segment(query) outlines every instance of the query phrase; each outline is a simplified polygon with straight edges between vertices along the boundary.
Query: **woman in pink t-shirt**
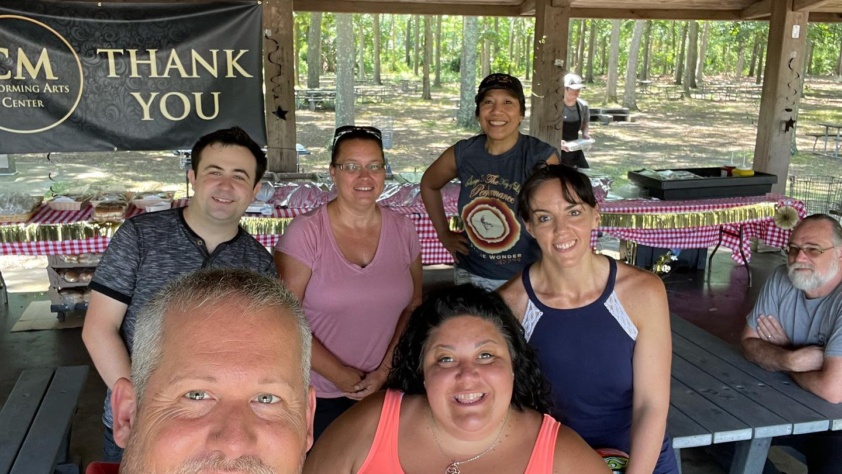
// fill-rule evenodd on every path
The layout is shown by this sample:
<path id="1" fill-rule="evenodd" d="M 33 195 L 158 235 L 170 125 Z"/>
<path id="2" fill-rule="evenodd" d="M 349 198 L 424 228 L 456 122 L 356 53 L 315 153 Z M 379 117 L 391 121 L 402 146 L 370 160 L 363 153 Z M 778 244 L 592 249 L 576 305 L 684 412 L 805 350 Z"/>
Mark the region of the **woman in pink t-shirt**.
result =
<path id="1" fill-rule="evenodd" d="M 572 430 L 560 424 L 549 415 L 549 388 L 538 367 L 535 355 L 525 339 L 521 326 L 500 297 L 471 285 L 462 285 L 432 293 L 412 315 L 396 348 L 386 392 L 368 398 L 338 419 L 325 433 L 307 457 L 304 474 L 363 474 L 440 473 L 609 474 L 607 464 Z"/>
<path id="2" fill-rule="evenodd" d="M 380 389 L 387 377 L 393 348 L 411 311 L 420 302 L 422 277 L 420 244 L 413 221 L 376 203 L 385 186 L 385 162 L 380 132 L 374 127 L 343 126 L 335 131 L 330 170 L 337 194 L 336 198 L 321 207 L 294 219 L 275 247 L 275 261 L 280 277 L 289 289 L 298 296 L 314 335 L 311 380 L 318 398 L 314 424 L 315 438 L 337 417 L 357 401 Z"/>

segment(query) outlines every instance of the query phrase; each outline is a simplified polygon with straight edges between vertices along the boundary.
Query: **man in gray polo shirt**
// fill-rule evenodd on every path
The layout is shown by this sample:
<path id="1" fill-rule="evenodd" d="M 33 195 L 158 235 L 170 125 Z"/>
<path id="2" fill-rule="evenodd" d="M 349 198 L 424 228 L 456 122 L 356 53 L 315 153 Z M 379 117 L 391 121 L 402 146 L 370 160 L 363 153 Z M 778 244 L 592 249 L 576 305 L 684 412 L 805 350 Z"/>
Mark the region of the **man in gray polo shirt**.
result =
<path id="1" fill-rule="evenodd" d="M 836 220 L 827 215 L 815 214 L 804 219 L 793 231 L 787 250 L 787 264 L 776 269 L 765 284 L 753 309 L 747 317 L 747 323 L 742 336 L 742 347 L 746 358 L 768 370 L 787 372 L 798 385 L 832 403 L 842 403 L 842 228 Z M 838 432 L 826 432 L 781 439 L 780 444 L 793 445 L 807 457 L 808 471 L 812 473 L 840 472 L 837 457 L 842 450 L 842 435 Z"/>
<path id="2" fill-rule="evenodd" d="M 216 268 L 241 268 L 276 277 L 276 272 L 271 254 L 258 242 L 239 226 L 240 219 L 260 188 L 259 184 L 268 164 L 262 149 L 239 127 L 217 131 L 201 137 L 192 149 L 192 168 L 187 175 L 195 193 L 188 207 L 139 215 L 123 223 L 111 240 L 90 284 L 91 296 L 82 334 L 82 338 L 99 373 L 108 387 L 103 418 L 106 429 L 104 444 L 104 460 L 118 463 L 123 452 L 113 441 L 110 391 L 119 378 L 130 378 L 130 359 L 133 346 L 135 319 L 146 302 L 170 280 L 199 269 Z"/>

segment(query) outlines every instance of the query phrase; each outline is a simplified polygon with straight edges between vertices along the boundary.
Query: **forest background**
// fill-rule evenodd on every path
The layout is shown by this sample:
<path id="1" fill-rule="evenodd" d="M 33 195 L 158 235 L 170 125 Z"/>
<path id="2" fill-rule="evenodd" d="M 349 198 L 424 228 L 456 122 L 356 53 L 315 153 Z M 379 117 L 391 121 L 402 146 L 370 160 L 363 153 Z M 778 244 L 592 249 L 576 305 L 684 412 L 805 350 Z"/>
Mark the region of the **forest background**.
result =
<path id="1" fill-rule="evenodd" d="M 387 155 L 392 171 L 414 179 L 452 143 L 477 133 L 473 100 L 479 80 L 490 72 L 507 72 L 520 78 L 530 94 L 535 18 L 437 16 L 296 12 L 294 18 L 297 141 L 310 153 L 299 156 L 299 171 L 326 173 L 333 128 L 342 124 L 379 125 L 390 134 Z M 569 30 L 569 69 L 583 76 L 588 85 L 581 95 L 594 107 L 628 107 L 633 121 L 591 125 L 596 143 L 587 153 L 593 172 L 613 178 L 618 187 L 624 185 L 629 170 L 712 166 L 753 157 L 768 25 L 765 21 L 705 21 L 572 19 Z M 842 24 L 810 23 L 807 29 L 801 103 L 793 142 L 790 175 L 842 176 L 842 160 L 812 153 L 815 139 L 807 134 L 823 131 L 820 122 L 842 123 Z M 108 153 L 57 153 L 45 155 L 17 155 L 19 168 L 34 167 L 43 174 L 28 184 L 34 187 L 81 180 L 101 187 L 116 181 L 133 190 L 168 189 L 184 192 L 183 173 L 171 150 L 145 152 L 127 151 Z M 302 98 L 314 91 L 335 95 L 335 99 L 311 104 Z M 727 88 L 754 91 L 742 94 L 709 93 Z M 529 133 L 529 111 L 520 131 Z"/>

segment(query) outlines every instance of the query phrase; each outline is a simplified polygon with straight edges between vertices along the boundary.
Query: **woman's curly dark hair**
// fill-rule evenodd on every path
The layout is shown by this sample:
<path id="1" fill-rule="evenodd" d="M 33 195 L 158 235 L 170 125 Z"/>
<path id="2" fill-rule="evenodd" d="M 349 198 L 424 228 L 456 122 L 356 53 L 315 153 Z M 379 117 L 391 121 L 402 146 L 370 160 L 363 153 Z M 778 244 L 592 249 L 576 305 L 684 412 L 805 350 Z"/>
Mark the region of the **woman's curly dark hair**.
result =
<path id="1" fill-rule="evenodd" d="M 469 284 L 465 284 L 436 291 L 428 295 L 420 306 L 414 310 L 394 351 L 391 370 L 385 384 L 386 388 L 400 390 L 408 394 L 426 394 L 424 383 L 423 360 L 427 342 L 432 331 L 450 318 L 468 315 L 478 317 L 494 324 L 507 342 L 513 366 L 514 382 L 511 405 L 520 410 L 531 408 L 543 414 L 548 414 L 552 405 L 548 383 L 539 368 L 534 350 L 526 341 L 522 326 L 500 296 Z"/>

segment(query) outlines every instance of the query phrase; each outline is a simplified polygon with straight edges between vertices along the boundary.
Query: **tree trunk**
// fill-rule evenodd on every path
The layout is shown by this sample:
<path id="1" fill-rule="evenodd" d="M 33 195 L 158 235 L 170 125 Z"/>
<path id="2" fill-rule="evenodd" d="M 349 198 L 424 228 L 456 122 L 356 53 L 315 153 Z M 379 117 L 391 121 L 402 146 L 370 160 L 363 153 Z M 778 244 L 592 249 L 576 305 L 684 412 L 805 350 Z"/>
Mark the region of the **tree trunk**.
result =
<path id="1" fill-rule="evenodd" d="M 651 46 L 651 35 L 653 22 L 650 20 L 646 20 L 644 32 L 643 66 L 639 75 L 641 80 L 649 80 L 650 76 Z"/>
<path id="2" fill-rule="evenodd" d="M 421 44 L 420 37 L 420 15 L 414 15 L 414 39 L 413 46 L 414 50 L 413 67 L 414 75 L 417 77 L 419 73 L 420 57 L 421 52 L 420 49 Z"/>
<path id="3" fill-rule="evenodd" d="M 594 66 L 595 58 L 596 36 L 597 28 L 599 24 L 599 21 L 595 19 L 590 19 L 590 32 L 588 46 L 588 54 L 585 81 L 591 85 L 594 81 Z"/>
<path id="4" fill-rule="evenodd" d="M 670 41 L 670 48 L 672 52 L 672 58 L 677 58 L 678 54 L 677 48 L 676 29 L 676 21 L 672 21 L 670 24 L 670 33 L 669 37 Z M 668 69 L 666 60 L 664 60 L 662 66 L 662 71 L 661 75 L 666 76 Z"/>
<path id="5" fill-rule="evenodd" d="M 432 61 L 432 47 L 433 39 L 431 22 L 434 21 L 432 15 L 425 15 L 424 28 L 424 47 L 423 70 L 422 95 L 422 100 L 432 100 L 430 78 L 430 65 Z"/>
<path id="6" fill-rule="evenodd" d="M 434 87 L 441 87 L 441 58 L 442 36 L 442 15 L 436 15 L 436 28 L 435 51 L 435 64 Z"/>
<path id="7" fill-rule="evenodd" d="M 502 36 L 500 33 L 500 28 L 499 17 L 495 16 L 493 22 L 494 39 L 491 41 L 492 45 L 492 58 L 495 59 L 500 56 L 500 45 L 499 43 Z"/>
<path id="8" fill-rule="evenodd" d="M 710 27 L 710 22 L 705 21 L 701 40 L 699 48 L 699 56 L 695 73 L 696 81 L 696 85 L 704 84 L 704 72 L 706 57 L 707 45 Z"/>
<path id="9" fill-rule="evenodd" d="M 412 29 L 413 17 L 408 15 L 407 19 L 406 30 L 405 53 L 405 62 L 408 68 L 412 66 Z"/>
<path id="10" fill-rule="evenodd" d="M 723 64 L 723 75 L 728 76 L 729 69 L 729 65 L 731 62 L 729 57 L 730 53 L 730 42 L 725 41 L 722 45 L 722 58 L 726 58 Z"/>
<path id="11" fill-rule="evenodd" d="M 475 88 L 476 76 L 477 46 L 479 33 L 478 20 L 476 16 L 465 16 L 463 19 L 463 29 L 461 58 L 460 69 L 460 107 L 458 113 L 458 125 L 464 128 L 476 128 L 476 121 L 474 113 L 474 103 L 473 99 L 476 92 Z"/>
<path id="12" fill-rule="evenodd" d="M 698 39 L 698 22 L 694 20 L 688 22 L 688 35 L 686 59 L 683 75 L 684 87 L 685 96 L 689 98 L 691 88 L 695 89 L 697 86 L 695 82 L 695 75 L 697 55 Z"/>
<path id="13" fill-rule="evenodd" d="M 490 74 L 490 43 L 488 39 L 484 38 L 481 42 L 481 77 L 484 77 Z"/>
<path id="14" fill-rule="evenodd" d="M 600 59 L 600 74 L 606 73 L 608 66 L 609 46 L 607 45 L 608 39 L 607 37 L 603 36 L 600 42 L 600 52 L 601 50 Z"/>
<path id="15" fill-rule="evenodd" d="M 763 73 L 765 65 L 766 42 L 765 40 L 761 42 L 761 48 L 759 56 L 758 73 L 755 78 L 755 84 L 759 85 L 762 83 Z"/>
<path id="16" fill-rule="evenodd" d="M 842 77 L 842 34 L 840 38 L 840 43 L 839 54 L 837 60 L 836 71 L 836 75 Z"/>
<path id="17" fill-rule="evenodd" d="M 322 62 L 321 64 L 321 34 L 322 12 L 310 12 L 310 23 L 307 42 L 308 46 L 307 65 L 307 89 L 319 89 L 319 85 Z"/>
<path id="18" fill-rule="evenodd" d="M 748 77 L 754 77 L 755 71 L 755 66 L 756 66 L 759 53 L 760 45 L 760 33 L 756 32 L 753 38 L 753 44 L 751 56 L 749 64 L 749 68 Z"/>
<path id="19" fill-rule="evenodd" d="M 612 27 L 610 41 L 610 49 L 607 72 L 608 77 L 607 82 L 604 103 L 614 103 L 618 102 L 617 95 L 617 85 L 618 81 L 620 30 L 621 24 L 621 20 L 611 20 Z"/>
<path id="20" fill-rule="evenodd" d="M 582 18 L 579 22 L 578 37 L 577 52 L 576 69 L 576 73 L 581 77 L 584 71 L 584 48 L 585 40 L 584 42 L 585 29 L 586 25 L 585 24 L 586 20 Z"/>
<path id="21" fill-rule="evenodd" d="M 382 85 L 380 53 L 381 47 L 381 39 L 380 16 L 379 12 L 373 15 L 373 82 L 377 85 Z"/>
<path id="22" fill-rule="evenodd" d="M 335 126 L 355 124 L 354 101 L 354 38 L 352 14 L 336 14 L 336 83 Z"/>
<path id="23" fill-rule="evenodd" d="M 357 56 L 357 80 L 361 81 L 365 81 L 365 66 L 364 57 L 365 37 L 365 33 L 363 23 L 363 15 L 358 15 L 359 23 L 358 35 Z"/>
<path id="24" fill-rule="evenodd" d="M 293 63 L 293 80 L 294 86 L 300 86 L 300 60 L 301 56 L 300 45 L 301 29 L 299 24 L 294 22 L 293 37 L 293 56 L 295 59 Z"/>
<path id="25" fill-rule="evenodd" d="M 678 58 L 674 66 L 675 68 L 675 84 L 680 85 L 682 84 L 682 77 L 684 69 L 685 57 L 685 49 L 687 34 L 687 22 L 681 22 L 681 28 L 679 50 Z"/>
<path id="26" fill-rule="evenodd" d="M 744 43 L 738 43 L 737 47 L 738 49 L 737 54 L 738 56 L 735 71 L 734 78 L 736 82 L 739 82 L 743 74 L 743 70 L 745 61 Z"/>
<path id="27" fill-rule="evenodd" d="M 514 57 L 515 31 L 515 19 L 510 17 L 509 22 L 508 49 L 507 74 L 512 75 L 515 56 Z"/>
<path id="28" fill-rule="evenodd" d="M 523 59 L 526 64 L 525 70 L 526 72 L 526 80 L 528 81 L 532 75 L 532 49 L 528 46 L 533 43 L 532 36 L 527 31 L 523 36 Z"/>
<path id="29" fill-rule="evenodd" d="M 622 106 L 633 110 L 638 110 L 636 103 L 637 66 L 640 48 L 645 22 L 642 20 L 635 20 L 634 25 L 633 34 L 629 48 L 626 74 L 625 81 L 625 87 Z"/>
<path id="30" fill-rule="evenodd" d="M 813 75 L 813 62 L 814 46 L 812 41 L 808 37 L 807 44 L 807 54 L 805 58 L 806 69 L 805 73 L 808 75 Z"/>

